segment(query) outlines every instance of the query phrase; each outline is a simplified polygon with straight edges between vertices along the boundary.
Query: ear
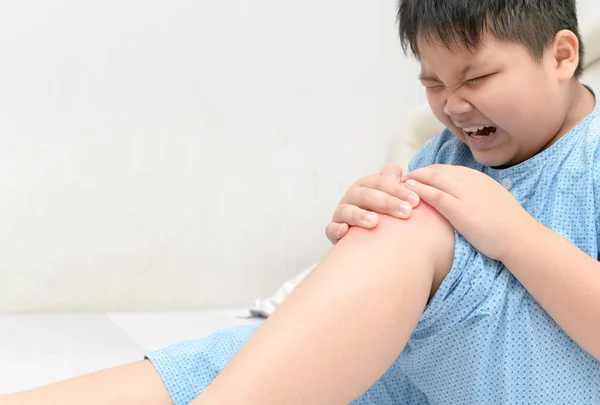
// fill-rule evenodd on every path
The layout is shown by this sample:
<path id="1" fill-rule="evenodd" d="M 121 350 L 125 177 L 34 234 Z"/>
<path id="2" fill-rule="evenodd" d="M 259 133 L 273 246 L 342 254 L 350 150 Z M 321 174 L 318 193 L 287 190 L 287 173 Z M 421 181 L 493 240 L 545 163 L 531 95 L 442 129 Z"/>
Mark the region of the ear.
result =
<path id="1" fill-rule="evenodd" d="M 552 56 L 556 71 L 557 78 L 561 83 L 566 82 L 572 79 L 579 63 L 579 42 L 576 35 L 571 30 L 561 30 L 556 35 L 552 43 Z"/>

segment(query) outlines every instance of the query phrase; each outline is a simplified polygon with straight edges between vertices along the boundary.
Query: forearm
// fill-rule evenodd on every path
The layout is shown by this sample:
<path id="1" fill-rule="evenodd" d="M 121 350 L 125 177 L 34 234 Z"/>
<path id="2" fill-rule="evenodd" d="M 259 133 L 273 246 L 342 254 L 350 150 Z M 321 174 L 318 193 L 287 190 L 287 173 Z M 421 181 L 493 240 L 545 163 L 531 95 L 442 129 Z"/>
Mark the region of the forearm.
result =
<path id="1" fill-rule="evenodd" d="M 436 242 L 436 237 L 426 238 L 425 231 L 429 218 L 434 215 L 430 209 L 422 209 L 410 222 L 384 217 L 378 227 L 372 231 L 355 228 L 332 250 L 308 278 L 295 290 L 240 351 L 221 374 L 193 404 L 293 404 L 347 404 L 365 391 L 383 375 L 400 353 L 411 334 L 426 304 L 430 292 L 436 260 L 431 251 Z M 426 234 L 441 235 L 441 229 L 432 229 Z"/>
<path id="2" fill-rule="evenodd" d="M 511 247 L 503 259 L 505 265 L 563 330 L 584 349 L 600 361 L 600 263 L 563 238 L 537 222 L 526 228 L 530 231 L 520 233 L 519 237 L 511 243 Z"/>

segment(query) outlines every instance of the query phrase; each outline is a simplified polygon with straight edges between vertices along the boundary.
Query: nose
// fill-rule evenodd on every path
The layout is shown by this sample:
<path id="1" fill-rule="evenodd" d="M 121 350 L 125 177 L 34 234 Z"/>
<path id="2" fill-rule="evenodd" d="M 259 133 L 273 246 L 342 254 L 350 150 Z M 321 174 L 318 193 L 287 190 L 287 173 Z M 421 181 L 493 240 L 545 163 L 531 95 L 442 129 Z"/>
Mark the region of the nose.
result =
<path id="1" fill-rule="evenodd" d="M 444 113 L 447 115 L 452 117 L 459 116 L 469 113 L 473 108 L 471 104 L 467 101 L 460 97 L 455 93 L 449 93 L 444 106 Z"/>

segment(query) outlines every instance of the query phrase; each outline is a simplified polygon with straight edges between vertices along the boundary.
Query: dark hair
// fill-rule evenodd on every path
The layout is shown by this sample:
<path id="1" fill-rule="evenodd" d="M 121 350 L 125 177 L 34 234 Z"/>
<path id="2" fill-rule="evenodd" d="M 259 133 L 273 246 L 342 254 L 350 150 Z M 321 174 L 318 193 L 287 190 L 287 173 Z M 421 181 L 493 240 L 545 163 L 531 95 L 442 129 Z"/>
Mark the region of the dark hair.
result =
<path id="1" fill-rule="evenodd" d="M 584 48 L 579 31 L 575 0 L 398 0 L 398 19 L 400 40 L 405 54 L 410 49 L 415 57 L 420 58 L 417 41 L 420 36 L 430 43 L 440 43 L 449 48 L 462 45 L 468 49 L 473 49 L 479 45 L 483 33 L 487 31 L 500 40 L 520 43 L 529 49 L 535 60 L 540 61 L 544 51 L 559 31 L 564 29 L 572 31 L 579 39 L 579 63 L 575 75 L 578 79 L 583 72 Z"/>

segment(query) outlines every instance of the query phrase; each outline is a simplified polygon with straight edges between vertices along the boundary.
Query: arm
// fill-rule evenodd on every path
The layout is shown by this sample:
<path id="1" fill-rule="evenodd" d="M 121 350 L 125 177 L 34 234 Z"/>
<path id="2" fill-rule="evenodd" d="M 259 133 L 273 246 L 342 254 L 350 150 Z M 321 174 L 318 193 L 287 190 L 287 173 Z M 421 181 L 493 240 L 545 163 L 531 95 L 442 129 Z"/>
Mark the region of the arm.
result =
<path id="1" fill-rule="evenodd" d="M 382 215 L 379 226 L 372 231 L 353 227 L 346 237 L 336 245 L 313 272 L 286 300 L 255 334 L 193 405 L 212 404 L 299 404 L 324 405 L 347 404 L 364 392 L 379 379 L 393 363 L 407 342 L 425 306 L 438 274 L 449 271 L 453 259 L 454 231 L 443 218 L 428 206 L 424 205 L 415 210 L 410 220 L 400 220 Z"/>
<path id="2" fill-rule="evenodd" d="M 515 235 L 518 240 L 511 244 L 511 249 L 506 252 L 503 259 L 505 265 L 563 330 L 584 349 L 600 361 L 600 263 L 560 236 L 534 220 L 524 231 Z"/>
<path id="3" fill-rule="evenodd" d="M 448 165 L 436 165 L 417 170 L 404 177 L 407 187 L 418 193 L 423 200 L 434 207 L 478 250 L 486 256 L 501 261 L 563 330 L 584 349 L 600 361 L 600 277 L 600 264 L 593 258 L 533 218 L 506 189 L 483 173 L 464 167 Z"/>

